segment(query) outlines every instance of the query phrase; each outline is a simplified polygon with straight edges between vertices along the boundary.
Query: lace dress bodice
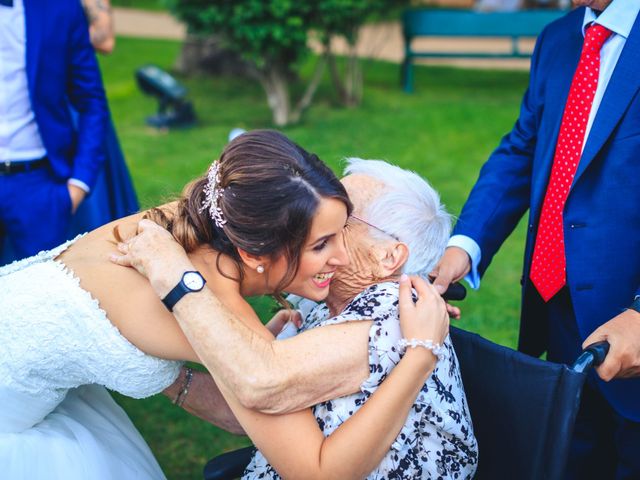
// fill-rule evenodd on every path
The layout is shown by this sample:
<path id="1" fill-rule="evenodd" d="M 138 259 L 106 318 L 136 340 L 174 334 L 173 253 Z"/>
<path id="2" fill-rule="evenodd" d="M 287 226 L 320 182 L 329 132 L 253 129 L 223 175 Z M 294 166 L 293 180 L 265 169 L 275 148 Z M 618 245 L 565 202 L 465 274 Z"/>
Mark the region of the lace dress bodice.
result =
<path id="1" fill-rule="evenodd" d="M 39 399 L 40 412 L 33 412 L 32 418 L 21 418 L 22 427 L 26 428 L 44 416 L 63 399 L 69 389 L 87 384 L 99 384 L 133 398 L 146 397 L 160 392 L 177 378 L 180 363 L 161 359 L 145 354 L 123 337 L 89 293 L 81 288 L 78 279 L 60 262 L 53 260 L 68 246 L 70 242 L 58 248 L 12 264 L 0 269 L 0 389 L 13 391 L 16 395 Z"/>

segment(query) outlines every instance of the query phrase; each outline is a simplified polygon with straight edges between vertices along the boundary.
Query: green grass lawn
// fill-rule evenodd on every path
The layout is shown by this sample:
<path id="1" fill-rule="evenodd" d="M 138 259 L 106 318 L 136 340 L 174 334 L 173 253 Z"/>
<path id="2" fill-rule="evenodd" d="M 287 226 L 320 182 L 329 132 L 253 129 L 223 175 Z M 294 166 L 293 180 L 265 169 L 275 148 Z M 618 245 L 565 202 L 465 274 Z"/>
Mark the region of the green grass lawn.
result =
<path id="1" fill-rule="evenodd" d="M 321 86 L 314 104 L 300 125 L 286 128 L 284 132 L 307 149 L 316 153 L 338 173 L 346 156 L 383 159 L 416 171 L 428 179 L 439 192 L 451 213 L 458 213 L 484 162 L 501 137 L 510 129 L 518 113 L 520 97 L 526 89 L 527 72 L 482 71 L 437 67 L 421 67 L 416 70 L 416 94 L 403 94 L 399 86 L 399 66 L 370 60 L 364 64 L 365 92 L 363 105 L 356 110 L 337 107 L 328 82 Z M 179 50 L 176 42 L 119 38 L 116 53 L 100 60 L 114 119 L 143 208 L 155 205 L 178 193 L 188 180 L 202 173 L 223 148 L 231 127 L 251 129 L 271 127 L 270 114 L 261 88 L 251 81 L 232 78 L 184 78 L 199 117 L 198 127 L 162 134 L 145 126 L 143 118 L 156 110 L 155 100 L 143 96 L 136 87 L 133 74 L 136 67 L 151 62 L 169 70 Z M 231 436 L 186 414 L 161 397 L 138 401 L 118 397 L 149 443 L 170 479 L 196 479 L 201 477 L 201 468 L 209 457 L 246 443 L 245 439 Z M 519 286 L 524 228 L 521 224 L 495 258 L 479 292 L 471 292 L 462 305 L 463 313 L 459 326 L 479 333 L 499 343 L 514 346 L 517 334 L 519 303 Z M 268 303 L 263 301 L 260 308 L 264 312 Z"/>

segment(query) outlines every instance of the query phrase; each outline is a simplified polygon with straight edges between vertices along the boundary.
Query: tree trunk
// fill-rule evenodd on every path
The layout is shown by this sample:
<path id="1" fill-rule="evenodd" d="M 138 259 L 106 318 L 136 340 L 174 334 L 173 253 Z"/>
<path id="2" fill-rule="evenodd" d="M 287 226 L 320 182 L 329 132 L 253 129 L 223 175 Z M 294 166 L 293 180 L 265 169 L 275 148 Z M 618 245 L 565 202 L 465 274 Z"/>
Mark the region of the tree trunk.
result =
<path id="1" fill-rule="evenodd" d="M 335 57 L 331 51 L 329 42 L 324 42 L 324 49 L 333 85 L 337 93 L 340 102 L 343 106 L 350 107 L 354 107 L 360 105 L 362 98 L 362 86 L 363 82 L 361 64 L 356 51 L 357 35 L 353 35 L 353 41 L 349 43 L 349 50 L 343 74 L 339 71 Z"/>
<path id="2" fill-rule="evenodd" d="M 327 61 L 327 54 L 324 54 L 319 57 L 313 74 L 304 94 L 300 99 L 291 115 L 291 121 L 295 123 L 299 122 L 303 113 L 311 104 L 323 75 Z"/>
<path id="3" fill-rule="evenodd" d="M 331 50 L 330 44 L 330 40 L 326 40 L 323 45 L 324 47 L 324 55 L 326 56 L 330 74 L 331 80 L 335 91 L 338 96 L 340 104 L 345 105 L 345 99 L 347 94 L 345 90 L 341 76 L 336 63 L 336 59 Z"/>
<path id="4" fill-rule="evenodd" d="M 276 63 L 267 62 L 264 68 L 259 70 L 257 68 L 254 72 L 263 87 L 267 96 L 267 101 L 272 113 L 273 123 L 278 126 L 287 126 L 291 121 L 291 106 L 289 90 L 289 76 L 285 68 Z"/>
<path id="5" fill-rule="evenodd" d="M 346 93 L 345 98 L 345 106 L 350 107 L 355 107 L 361 104 L 362 98 L 362 90 L 363 84 L 361 63 L 357 55 L 355 43 L 350 45 L 350 49 L 347 64 L 345 79 L 345 89 Z"/>

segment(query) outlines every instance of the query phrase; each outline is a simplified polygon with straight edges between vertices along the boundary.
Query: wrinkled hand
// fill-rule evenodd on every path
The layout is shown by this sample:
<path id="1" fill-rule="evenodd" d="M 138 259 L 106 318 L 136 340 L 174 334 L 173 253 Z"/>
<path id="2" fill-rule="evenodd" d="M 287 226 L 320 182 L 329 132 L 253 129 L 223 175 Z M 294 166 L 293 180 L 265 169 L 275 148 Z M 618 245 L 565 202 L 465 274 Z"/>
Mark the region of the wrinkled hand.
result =
<path id="1" fill-rule="evenodd" d="M 446 304 L 433 285 L 416 276 L 408 277 L 404 275 L 400 279 L 399 308 L 400 323 L 403 336 L 408 339 L 414 338 L 420 340 L 430 340 L 441 345 L 449 332 L 449 317 Z M 414 303 L 411 290 L 412 286 L 416 291 L 419 299 Z"/>
<path id="2" fill-rule="evenodd" d="M 299 311 L 283 309 L 278 311 L 265 326 L 275 337 L 280 333 L 285 325 L 290 321 L 298 328 L 300 328 L 302 324 L 302 317 Z"/>
<path id="3" fill-rule="evenodd" d="M 68 183 L 67 187 L 71 201 L 72 207 L 72 214 L 75 214 L 78 208 L 86 196 L 86 192 L 81 188 L 73 184 Z"/>
<path id="4" fill-rule="evenodd" d="M 138 272 L 147 277 L 157 294 L 162 298 L 179 282 L 183 273 L 188 270 L 195 270 L 185 251 L 169 232 L 151 220 L 143 219 L 138 223 L 137 234 L 118 244 L 119 254 L 111 254 L 110 260 L 119 265 L 135 268 Z"/>
<path id="5" fill-rule="evenodd" d="M 605 382 L 615 378 L 627 378 L 640 376 L 640 314 L 634 310 L 628 309 L 601 326 L 592 333 L 583 343 L 583 348 L 598 341 L 607 340 L 610 345 L 610 349 L 604 361 L 596 370 L 598 374 Z"/>
<path id="6" fill-rule="evenodd" d="M 460 280 L 466 276 L 471 271 L 471 261 L 467 252 L 461 248 L 455 246 L 446 248 L 444 253 L 439 262 L 429 276 L 433 279 L 433 284 L 436 289 L 441 295 L 445 293 L 450 284 Z"/>

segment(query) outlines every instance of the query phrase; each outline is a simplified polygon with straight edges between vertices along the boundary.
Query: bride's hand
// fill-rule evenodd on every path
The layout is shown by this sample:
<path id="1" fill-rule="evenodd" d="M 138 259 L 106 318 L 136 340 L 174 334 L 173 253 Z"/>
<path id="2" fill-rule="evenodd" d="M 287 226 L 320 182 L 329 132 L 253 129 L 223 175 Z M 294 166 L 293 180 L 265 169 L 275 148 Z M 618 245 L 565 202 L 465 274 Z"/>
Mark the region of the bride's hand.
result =
<path id="1" fill-rule="evenodd" d="M 119 255 L 115 253 L 110 255 L 110 260 L 118 265 L 135 268 L 138 272 L 147 277 L 157 294 L 162 298 L 179 282 L 183 273 L 188 270 L 195 270 L 181 245 L 177 243 L 171 234 L 165 229 L 150 220 L 144 219 L 138 223 L 137 234 L 118 244 Z"/>
<path id="2" fill-rule="evenodd" d="M 399 307 L 400 324 L 403 335 L 406 339 L 429 340 L 435 343 L 442 344 L 449 331 L 449 317 L 446 304 L 434 286 L 419 277 L 413 276 L 408 278 L 404 275 L 400 282 Z M 413 287 L 417 293 L 418 297 L 417 302 L 413 302 L 411 288 Z"/>

